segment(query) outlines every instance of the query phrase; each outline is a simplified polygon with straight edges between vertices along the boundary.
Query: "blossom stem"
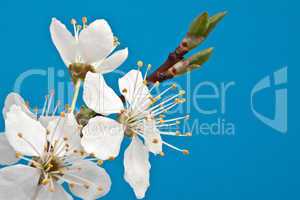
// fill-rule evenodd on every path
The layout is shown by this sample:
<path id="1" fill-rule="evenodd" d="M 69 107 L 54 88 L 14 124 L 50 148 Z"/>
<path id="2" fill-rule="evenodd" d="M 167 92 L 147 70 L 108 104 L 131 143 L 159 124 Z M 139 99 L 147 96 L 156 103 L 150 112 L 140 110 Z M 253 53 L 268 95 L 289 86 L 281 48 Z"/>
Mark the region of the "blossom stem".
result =
<path id="1" fill-rule="evenodd" d="M 81 84 L 81 80 L 77 80 L 77 83 L 76 81 L 75 86 L 74 93 L 71 106 L 71 112 L 74 112 L 76 105 L 76 101 L 77 103 L 78 96 L 80 89 Z"/>

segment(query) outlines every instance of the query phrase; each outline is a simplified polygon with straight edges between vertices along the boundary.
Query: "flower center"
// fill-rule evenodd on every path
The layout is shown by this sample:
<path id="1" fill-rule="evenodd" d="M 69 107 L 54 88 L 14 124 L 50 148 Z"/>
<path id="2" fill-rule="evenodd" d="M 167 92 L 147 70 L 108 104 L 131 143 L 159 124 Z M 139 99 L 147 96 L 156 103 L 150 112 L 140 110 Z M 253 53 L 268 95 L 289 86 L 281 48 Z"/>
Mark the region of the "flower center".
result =
<path id="1" fill-rule="evenodd" d="M 82 82 L 85 78 L 87 73 L 90 72 L 95 72 L 94 67 L 92 65 L 83 63 L 74 63 L 69 65 L 69 72 L 74 82 L 77 82 L 77 80 L 82 80 Z"/>
<path id="2" fill-rule="evenodd" d="M 138 123 L 138 121 L 137 117 L 134 116 L 133 113 L 128 110 L 123 110 L 120 114 L 118 118 L 118 121 L 126 127 L 125 131 L 125 135 L 129 137 L 134 137 L 132 136 L 136 135 L 136 127 Z"/>
<path id="3" fill-rule="evenodd" d="M 48 173 L 55 172 L 59 171 L 61 166 L 60 165 L 59 160 L 58 160 L 54 157 L 53 157 L 49 159 L 51 159 L 51 160 L 45 163 L 43 167 L 44 167 L 44 171 Z"/>

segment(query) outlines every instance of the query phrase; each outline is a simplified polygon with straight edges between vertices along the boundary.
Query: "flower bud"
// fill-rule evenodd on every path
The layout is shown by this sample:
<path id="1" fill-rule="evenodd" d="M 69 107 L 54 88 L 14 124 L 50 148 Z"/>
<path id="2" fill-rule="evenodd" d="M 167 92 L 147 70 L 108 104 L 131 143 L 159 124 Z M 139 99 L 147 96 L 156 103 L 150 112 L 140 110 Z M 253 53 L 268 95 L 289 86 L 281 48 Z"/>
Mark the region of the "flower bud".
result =
<path id="1" fill-rule="evenodd" d="M 217 14 L 209 18 L 208 22 L 208 26 L 206 32 L 204 33 L 204 37 L 207 37 L 208 35 L 216 26 L 225 16 L 228 13 L 225 11 L 223 12 L 217 13 Z"/>
<path id="2" fill-rule="evenodd" d="M 203 36 L 204 33 L 207 29 L 208 25 L 208 21 L 209 17 L 207 11 L 196 18 L 192 23 L 189 29 L 188 35 L 190 36 L 199 37 Z"/>
<path id="3" fill-rule="evenodd" d="M 212 53 L 213 49 L 214 48 L 209 48 L 192 55 L 189 59 L 188 57 L 189 66 L 187 67 L 192 68 L 196 68 L 200 66 L 206 62 L 210 57 Z"/>

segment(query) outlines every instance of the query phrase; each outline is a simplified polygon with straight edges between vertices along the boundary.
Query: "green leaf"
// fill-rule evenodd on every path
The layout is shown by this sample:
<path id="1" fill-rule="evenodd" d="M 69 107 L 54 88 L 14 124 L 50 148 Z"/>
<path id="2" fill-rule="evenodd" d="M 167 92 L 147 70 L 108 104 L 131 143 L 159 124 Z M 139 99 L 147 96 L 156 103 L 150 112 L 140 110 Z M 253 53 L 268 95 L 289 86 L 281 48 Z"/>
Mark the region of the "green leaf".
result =
<path id="1" fill-rule="evenodd" d="M 203 35 L 206 31 L 208 26 L 209 18 L 208 14 L 209 13 L 205 12 L 204 13 L 198 16 L 192 23 L 189 29 L 188 35 L 195 37 L 199 37 Z"/>

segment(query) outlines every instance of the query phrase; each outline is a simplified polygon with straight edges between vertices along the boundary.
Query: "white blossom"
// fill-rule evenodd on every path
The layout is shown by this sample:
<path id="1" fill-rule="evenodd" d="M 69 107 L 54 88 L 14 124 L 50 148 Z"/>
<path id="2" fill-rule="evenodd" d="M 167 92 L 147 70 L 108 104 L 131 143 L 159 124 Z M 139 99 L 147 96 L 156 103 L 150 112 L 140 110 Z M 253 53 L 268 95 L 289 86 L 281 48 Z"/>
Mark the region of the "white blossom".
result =
<path id="1" fill-rule="evenodd" d="M 127 59 L 128 53 L 128 49 L 126 48 L 112 53 L 118 44 L 117 40 L 114 36 L 110 27 L 106 20 L 102 19 L 95 20 L 95 21 L 88 25 L 86 18 L 83 18 L 83 25 L 78 25 L 76 21 L 73 18 L 72 23 L 74 30 L 73 36 L 67 29 L 65 25 L 55 18 L 53 18 L 50 27 L 50 31 L 52 39 L 60 55 L 67 67 L 70 67 L 71 64 L 85 64 L 86 66 L 90 66 L 92 71 L 100 73 L 107 73 L 112 71 L 118 67 Z"/>
<path id="2" fill-rule="evenodd" d="M 1 142 L 0 155 L 1 164 L 8 164 L 9 166 L 0 169 L 0 199 L 25 200 L 47 200 L 58 199 L 62 200 L 69 199 L 74 199 L 64 189 L 61 185 L 64 182 L 69 184 L 71 192 L 78 197 L 85 199 L 95 199 L 104 196 L 109 192 L 111 185 L 111 181 L 109 176 L 106 171 L 91 160 L 87 158 L 80 144 L 80 128 L 76 121 L 75 116 L 71 113 L 63 113 L 59 116 L 48 117 L 47 128 L 40 121 L 41 117 L 37 118 L 35 114 L 31 113 L 24 101 L 18 94 L 12 93 L 7 98 L 3 112 L 5 120 L 5 133 L 1 134 L 0 141 Z M 17 161 L 19 158 L 28 164 L 22 164 L 9 165 Z"/>
<path id="3" fill-rule="evenodd" d="M 176 88 L 174 84 L 154 97 L 151 93 L 160 84 L 156 83 L 150 90 L 147 86 L 146 75 L 143 78 L 139 66 L 138 70 L 132 70 L 119 79 L 119 89 L 125 100 L 125 106 L 117 94 L 106 83 L 102 75 L 88 72 L 85 80 L 83 97 L 87 106 L 94 111 L 104 116 L 99 116 L 93 117 L 83 129 L 83 137 L 81 142 L 86 152 L 94 154 L 98 158 L 104 160 L 111 159 L 118 156 L 123 138 L 124 134 L 132 138 L 132 142 L 127 149 L 124 157 L 125 179 L 134 189 L 137 198 L 143 198 L 150 184 L 149 177 L 149 173 L 151 167 L 149 161 L 149 152 L 156 154 L 164 155 L 163 150 L 163 144 L 185 154 L 190 153 L 186 150 L 178 148 L 164 141 L 161 136 L 163 135 L 184 136 L 190 136 L 190 133 L 182 134 L 177 131 L 169 131 L 170 127 L 177 126 L 180 120 L 189 118 L 186 116 L 170 119 L 165 119 L 164 114 L 177 105 L 185 101 L 182 97 L 185 92 L 181 90 L 172 96 L 166 96 L 169 91 Z M 118 121 L 112 119 L 105 116 L 114 113 L 118 113 Z"/>

